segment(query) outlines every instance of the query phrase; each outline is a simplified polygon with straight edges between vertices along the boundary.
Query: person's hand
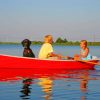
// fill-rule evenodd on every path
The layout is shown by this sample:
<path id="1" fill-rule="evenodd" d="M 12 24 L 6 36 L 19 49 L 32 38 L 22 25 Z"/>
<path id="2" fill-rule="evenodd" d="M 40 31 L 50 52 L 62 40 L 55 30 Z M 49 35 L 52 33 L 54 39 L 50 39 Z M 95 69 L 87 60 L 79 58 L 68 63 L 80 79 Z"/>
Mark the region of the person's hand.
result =
<path id="1" fill-rule="evenodd" d="M 80 60 L 80 55 L 79 54 L 75 54 L 74 56 L 74 60 Z"/>
<path id="2" fill-rule="evenodd" d="M 62 56 L 58 54 L 57 58 L 58 56 L 58 59 L 62 59 Z"/>
<path id="3" fill-rule="evenodd" d="M 67 59 L 71 58 L 69 56 L 65 56 L 66 60 Z"/>

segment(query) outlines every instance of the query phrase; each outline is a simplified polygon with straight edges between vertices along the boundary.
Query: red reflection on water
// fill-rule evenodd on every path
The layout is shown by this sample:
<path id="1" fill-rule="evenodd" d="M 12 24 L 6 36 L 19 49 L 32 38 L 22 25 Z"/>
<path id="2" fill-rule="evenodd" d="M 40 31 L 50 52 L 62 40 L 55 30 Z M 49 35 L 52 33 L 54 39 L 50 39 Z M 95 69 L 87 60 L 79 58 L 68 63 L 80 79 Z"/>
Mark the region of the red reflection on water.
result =
<path id="1" fill-rule="evenodd" d="M 45 93 L 44 96 L 45 100 L 51 100 L 53 88 L 53 80 L 58 80 L 58 79 L 60 80 L 61 79 L 67 82 L 67 79 L 76 79 L 73 81 L 79 81 L 80 84 L 79 89 L 80 87 L 80 91 L 85 92 L 87 91 L 87 85 L 89 80 L 95 80 L 92 78 L 90 78 L 90 70 L 67 70 L 63 69 L 57 70 L 47 70 L 31 69 L 0 69 L 0 82 L 6 82 L 10 81 L 11 82 L 15 81 L 22 80 L 23 87 L 22 88 L 20 92 L 22 93 L 20 97 L 23 98 L 29 98 L 27 97 L 31 94 L 31 90 L 30 88 L 31 84 L 34 84 L 34 80 L 34 79 L 38 79 L 38 82 L 36 83 L 35 84 L 37 84 L 41 87 L 43 92 Z M 84 98 L 86 97 L 82 96 L 81 100 L 85 100 Z"/>
<path id="2" fill-rule="evenodd" d="M 80 78 L 80 76 L 85 74 L 85 76 L 87 72 L 88 74 L 88 70 L 82 70 L 84 71 L 78 70 L 63 70 L 65 69 L 59 70 L 46 70 L 32 69 L 0 69 L 0 81 L 4 81 L 17 80 L 21 80 L 23 78 L 37 78 L 46 77 L 44 76 L 49 77 L 52 79 L 56 79 L 60 78 L 58 79 L 63 78 Z"/>

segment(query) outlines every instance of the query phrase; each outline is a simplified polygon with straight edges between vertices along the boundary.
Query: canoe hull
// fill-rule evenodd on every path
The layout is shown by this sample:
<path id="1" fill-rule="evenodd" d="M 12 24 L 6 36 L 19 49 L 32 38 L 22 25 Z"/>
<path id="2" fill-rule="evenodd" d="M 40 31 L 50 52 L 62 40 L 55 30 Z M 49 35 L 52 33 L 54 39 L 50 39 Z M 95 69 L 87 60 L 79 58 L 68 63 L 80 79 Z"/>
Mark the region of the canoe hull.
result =
<path id="1" fill-rule="evenodd" d="M 89 63 L 79 62 L 80 61 L 66 60 L 41 60 L 37 58 L 33 58 L 21 57 L 14 56 L 4 55 L 0 55 L 0 68 L 28 68 L 41 69 L 39 70 L 44 69 L 76 69 L 74 70 L 81 69 L 94 69 L 94 65 Z M 97 60 L 91 60 L 91 62 L 95 62 L 95 63 L 99 61 Z"/>

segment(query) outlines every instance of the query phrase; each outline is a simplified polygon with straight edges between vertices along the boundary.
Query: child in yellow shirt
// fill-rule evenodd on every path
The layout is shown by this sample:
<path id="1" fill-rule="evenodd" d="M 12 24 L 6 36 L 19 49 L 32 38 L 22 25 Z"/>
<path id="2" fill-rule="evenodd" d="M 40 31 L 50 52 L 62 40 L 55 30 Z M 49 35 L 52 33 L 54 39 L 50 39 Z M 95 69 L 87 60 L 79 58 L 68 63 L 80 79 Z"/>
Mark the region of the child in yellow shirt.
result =
<path id="1" fill-rule="evenodd" d="M 44 43 L 41 48 L 39 52 L 38 58 L 43 59 L 45 59 L 55 57 L 58 59 L 61 59 L 61 55 L 56 54 L 54 53 L 52 45 L 53 39 L 51 35 L 46 35 L 44 38 Z"/>

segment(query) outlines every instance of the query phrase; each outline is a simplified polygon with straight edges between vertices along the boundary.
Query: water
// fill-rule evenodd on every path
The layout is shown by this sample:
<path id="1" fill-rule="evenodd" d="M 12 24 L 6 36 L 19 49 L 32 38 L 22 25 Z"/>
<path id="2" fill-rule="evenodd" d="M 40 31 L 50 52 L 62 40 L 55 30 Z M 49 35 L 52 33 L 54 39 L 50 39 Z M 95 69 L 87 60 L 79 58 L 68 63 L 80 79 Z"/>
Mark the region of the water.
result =
<path id="1" fill-rule="evenodd" d="M 0 99 L 3 100 L 99 100 L 100 98 L 100 87 L 99 89 L 100 81 L 100 66 L 96 66 L 95 69 L 95 70 L 61 70 L 45 70 L 41 71 L 32 69 L 0 69 Z M 3 54 L 13 55 L 22 56 L 23 48 L 21 45 L 0 45 L 0 53 Z M 75 54 L 79 53 L 79 46 L 54 46 L 54 48 L 55 52 L 56 52 L 63 55 L 68 55 L 72 56 Z M 91 46 L 90 48 L 89 46 L 92 55 L 94 55 L 100 57 L 100 53 L 99 52 L 100 48 L 99 46 L 95 47 Z M 41 46 L 31 46 L 31 47 L 33 51 L 36 55 L 37 57 L 40 47 Z"/>

